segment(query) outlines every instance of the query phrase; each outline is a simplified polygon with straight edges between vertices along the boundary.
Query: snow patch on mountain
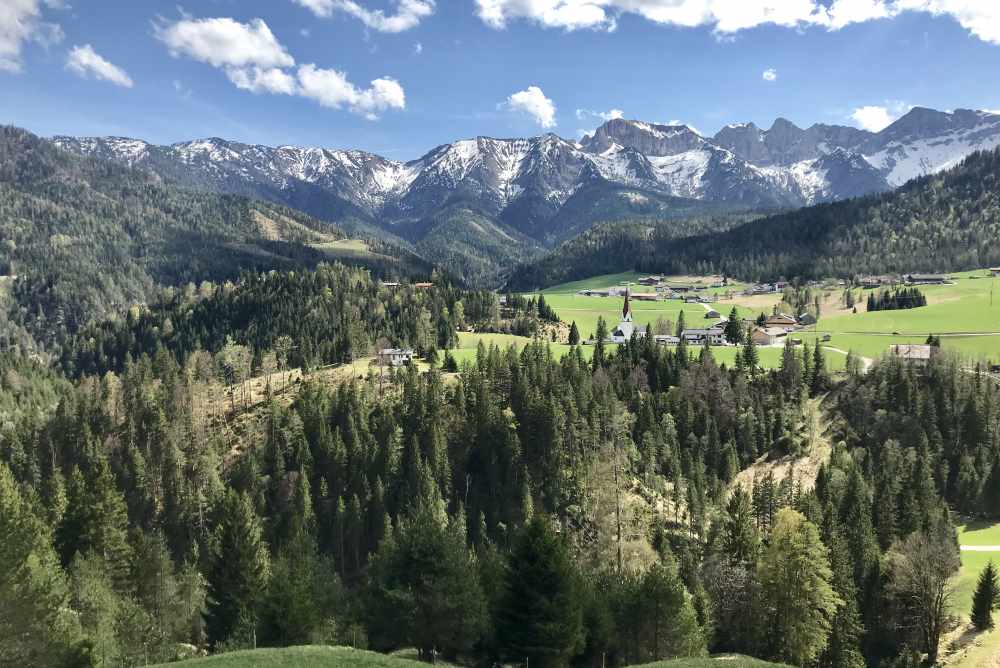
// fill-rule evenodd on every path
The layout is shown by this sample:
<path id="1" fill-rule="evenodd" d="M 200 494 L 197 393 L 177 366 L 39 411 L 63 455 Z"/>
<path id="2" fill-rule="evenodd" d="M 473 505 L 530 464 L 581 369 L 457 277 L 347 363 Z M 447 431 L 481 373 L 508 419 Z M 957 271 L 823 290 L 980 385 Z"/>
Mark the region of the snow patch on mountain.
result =
<path id="1" fill-rule="evenodd" d="M 1000 116 L 993 116 L 996 120 L 991 123 L 984 123 L 968 129 L 955 130 L 944 135 L 927 138 L 916 139 L 908 142 L 892 141 L 881 150 L 871 155 L 864 156 L 869 163 L 884 173 L 889 184 L 896 187 L 912 179 L 941 171 L 955 166 L 971 153 L 978 150 L 989 150 L 1000 146 Z"/>

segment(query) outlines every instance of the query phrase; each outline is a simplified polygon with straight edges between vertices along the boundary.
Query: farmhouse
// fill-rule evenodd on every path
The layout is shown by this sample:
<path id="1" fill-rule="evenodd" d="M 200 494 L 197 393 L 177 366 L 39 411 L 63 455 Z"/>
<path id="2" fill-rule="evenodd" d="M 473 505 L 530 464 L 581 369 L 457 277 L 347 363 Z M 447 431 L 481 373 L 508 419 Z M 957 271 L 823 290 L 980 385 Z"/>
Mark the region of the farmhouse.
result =
<path id="1" fill-rule="evenodd" d="M 798 316 L 798 324 L 802 326 L 811 326 L 816 324 L 817 320 L 815 316 L 808 312 L 804 312 Z"/>
<path id="2" fill-rule="evenodd" d="M 636 293 L 631 295 L 631 298 L 640 301 L 658 301 L 661 297 L 655 293 Z"/>
<path id="3" fill-rule="evenodd" d="M 1000 267 L 996 267 L 998 268 L 990 268 L 989 270 L 992 276 L 996 277 L 1000 276 Z"/>
<path id="4" fill-rule="evenodd" d="M 657 286 L 662 282 L 662 278 L 658 276 L 650 276 L 639 279 L 638 282 L 639 284 L 645 286 Z"/>
<path id="5" fill-rule="evenodd" d="M 680 338 L 676 336 L 672 335 L 654 335 L 655 342 L 659 345 L 675 346 L 680 343 Z"/>
<path id="6" fill-rule="evenodd" d="M 766 327 L 755 329 L 751 335 L 755 344 L 763 346 L 769 346 L 780 342 L 781 339 L 787 336 L 787 330 L 781 327 Z"/>
<path id="7" fill-rule="evenodd" d="M 721 317 L 721 315 L 717 310 L 711 309 L 706 312 L 705 317 L 707 319 L 717 319 Z"/>
<path id="8" fill-rule="evenodd" d="M 411 363 L 415 352 L 411 349 L 386 348 L 379 351 L 378 356 L 380 364 L 386 364 L 395 367 L 400 367 Z"/>
<path id="9" fill-rule="evenodd" d="M 896 357 L 911 362 L 922 365 L 928 363 L 932 357 L 936 356 L 939 351 L 939 347 L 928 345 L 906 344 L 898 344 L 890 346 L 890 353 Z"/>
<path id="10" fill-rule="evenodd" d="M 896 277 L 885 275 L 880 276 L 865 276 L 858 279 L 860 286 L 865 289 L 876 289 L 884 286 L 893 285 L 898 282 Z"/>
<path id="11" fill-rule="evenodd" d="M 794 317 L 781 313 L 777 313 L 768 317 L 765 324 L 769 327 L 783 327 L 787 328 L 794 327 L 799 323 Z"/>
<path id="12" fill-rule="evenodd" d="M 937 274 L 911 274 L 904 277 L 905 281 L 908 285 L 938 285 L 948 283 L 948 276 Z"/>
<path id="13" fill-rule="evenodd" d="M 719 327 L 714 327 L 709 329 L 685 329 L 682 333 L 685 342 L 691 345 L 703 345 L 707 340 L 710 345 L 717 346 L 727 345 L 723 329 Z"/>

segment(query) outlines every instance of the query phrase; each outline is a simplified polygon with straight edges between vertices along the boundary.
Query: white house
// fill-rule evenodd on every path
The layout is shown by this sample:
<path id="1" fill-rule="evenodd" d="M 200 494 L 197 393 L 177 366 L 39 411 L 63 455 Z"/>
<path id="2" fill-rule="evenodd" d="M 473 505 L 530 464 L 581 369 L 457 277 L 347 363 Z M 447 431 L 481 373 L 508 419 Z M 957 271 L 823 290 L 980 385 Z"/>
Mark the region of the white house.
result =
<path id="1" fill-rule="evenodd" d="M 713 346 L 721 346 L 726 345 L 724 330 L 719 327 L 714 327 L 709 329 L 687 329 L 683 331 L 682 335 L 686 343 L 690 345 L 703 345 L 706 340 Z"/>
<path id="2" fill-rule="evenodd" d="M 415 352 L 411 349 L 386 348 L 379 351 L 378 355 L 380 364 L 387 364 L 393 367 L 400 367 L 411 363 Z"/>

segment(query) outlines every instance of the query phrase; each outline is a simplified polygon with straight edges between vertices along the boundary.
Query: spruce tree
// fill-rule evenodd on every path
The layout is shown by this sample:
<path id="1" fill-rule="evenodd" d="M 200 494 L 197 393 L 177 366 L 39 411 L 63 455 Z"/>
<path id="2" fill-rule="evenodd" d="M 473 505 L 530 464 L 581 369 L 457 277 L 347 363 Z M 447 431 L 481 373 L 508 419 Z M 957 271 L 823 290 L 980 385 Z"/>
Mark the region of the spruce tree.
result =
<path id="1" fill-rule="evenodd" d="M 497 614 L 497 635 L 503 659 L 514 662 L 526 661 L 537 668 L 564 668 L 583 642 L 582 609 L 572 562 L 565 545 L 547 518 L 537 513 L 516 537 L 510 558 L 504 593 Z"/>
<path id="2" fill-rule="evenodd" d="M 218 535 L 218 549 L 212 570 L 209 575 L 209 602 L 206 619 L 209 640 L 214 646 L 226 641 L 245 623 L 256 624 L 257 605 L 266 590 L 269 574 L 269 561 L 267 549 L 262 538 L 262 526 L 247 495 L 230 489 L 223 500 L 221 511 L 222 517 Z"/>
<path id="3" fill-rule="evenodd" d="M 991 559 L 980 574 L 973 600 L 971 618 L 974 625 L 981 631 L 992 629 L 994 625 L 992 613 L 995 608 L 1000 607 L 1000 586 L 998 582 L 997 573 Z"/>
<path id="4" fill-rule="evenodd" d="M 571 324 L 568 337 L 568 341 L 569 345 L 573 346 L 578 345 L 580 341 L 580 337 L 579 330 L 575 321 L 574 320 Z"/>

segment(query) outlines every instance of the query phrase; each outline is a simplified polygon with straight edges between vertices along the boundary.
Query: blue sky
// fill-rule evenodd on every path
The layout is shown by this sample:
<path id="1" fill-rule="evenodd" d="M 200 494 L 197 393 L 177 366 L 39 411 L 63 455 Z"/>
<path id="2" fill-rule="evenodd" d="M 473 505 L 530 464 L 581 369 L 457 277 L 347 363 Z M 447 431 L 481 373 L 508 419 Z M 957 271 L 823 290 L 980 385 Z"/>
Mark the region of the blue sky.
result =
<path id="1" fill-rule="evenodd" d="M 767 128 L 778 115 L 804 126 L 817 122 L 879 127 L 911 107 L 1000 109 L 1000 3 L 993 0 L 246 0 L 219 0 L 188 3 L 125 0 L 3 0 L 0 10 L 0 120 L 43 134 L 128 135 L 163 144 L 211 135 L 254 143 L 361 148 L 399 159 L 415 158 L 435 145 L 474 135 L 521 136 L 551 131 L 570 138 L 592 129 L 612 114 L 658 122 L 682 121 L 709 135 L 727 123 L 750 121 Z"/>

